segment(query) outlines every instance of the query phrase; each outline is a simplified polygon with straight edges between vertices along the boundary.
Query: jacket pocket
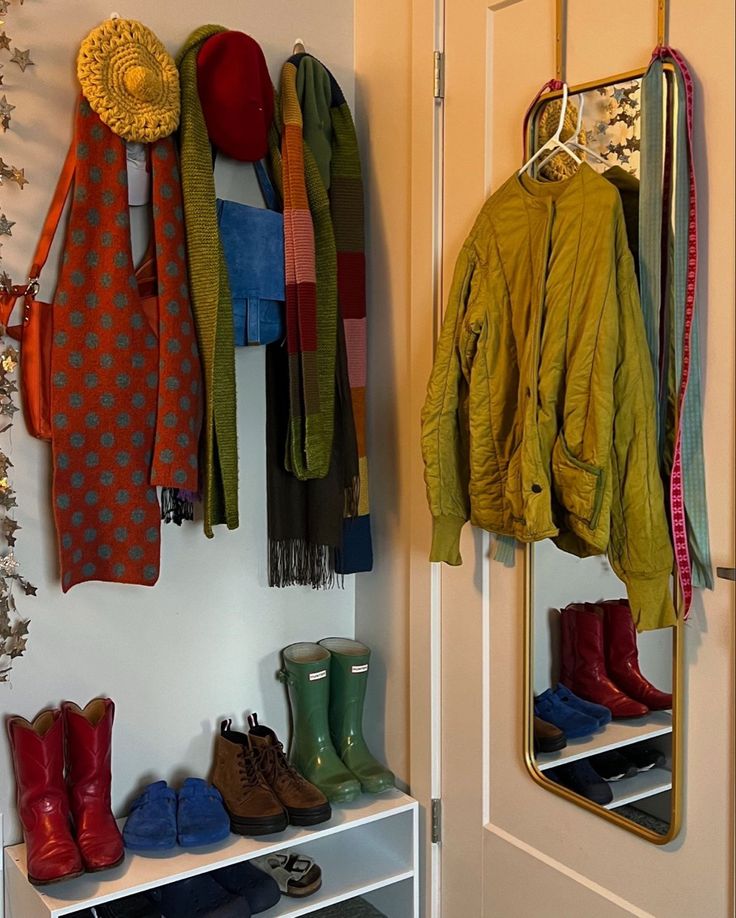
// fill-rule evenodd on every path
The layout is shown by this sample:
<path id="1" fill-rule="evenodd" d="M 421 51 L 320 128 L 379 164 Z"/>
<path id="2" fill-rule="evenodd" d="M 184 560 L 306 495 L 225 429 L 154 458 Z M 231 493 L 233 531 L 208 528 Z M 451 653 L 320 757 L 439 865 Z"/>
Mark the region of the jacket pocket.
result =
<path id="1" fill-rule="evenodd" d="M 563 435 L 560 431 L 554 445 L 552 456 L 553 484 L 556 497 L 564 509 L 587 524 L 591 529 L 595 529 L 598 523 L 603 495 L 604 469 L 579 459 L 572 454 Z"/>

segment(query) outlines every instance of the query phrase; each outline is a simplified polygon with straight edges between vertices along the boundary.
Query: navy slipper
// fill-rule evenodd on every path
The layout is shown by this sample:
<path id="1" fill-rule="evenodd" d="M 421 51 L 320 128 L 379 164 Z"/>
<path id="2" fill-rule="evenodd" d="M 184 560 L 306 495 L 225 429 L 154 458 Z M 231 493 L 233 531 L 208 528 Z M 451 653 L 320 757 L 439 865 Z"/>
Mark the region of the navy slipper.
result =
<path id="1" fill-rule="evenodd" d="M 205 873 L 162 886 L 152 891 L 151 895 L 155 900 L 166 918 L 242 918 L 250 918 L 251 912 L 247 900 L 243 897 L 231 894 L 219 884 L 213 880 L 211 875 Z"/>
<path id="2" fill-rule="evenodd" d="M 216 870 L 210 874 L 215 880 L 231 893 L 246 898 L 252 914 L 256 914 L 272 907 L 279 901 L 281 895 L 278 883 L 274 878 L 249 862 L 245 861 Z"/>
<path id="3" fill-rule="evenodd" d="M 594 769 L 587 760 L 578 760 L 546 771 L 545 774 L 557 783 L 597 804 L 605 805 L 613 801 L 613 794 L 609 786 Z"/>

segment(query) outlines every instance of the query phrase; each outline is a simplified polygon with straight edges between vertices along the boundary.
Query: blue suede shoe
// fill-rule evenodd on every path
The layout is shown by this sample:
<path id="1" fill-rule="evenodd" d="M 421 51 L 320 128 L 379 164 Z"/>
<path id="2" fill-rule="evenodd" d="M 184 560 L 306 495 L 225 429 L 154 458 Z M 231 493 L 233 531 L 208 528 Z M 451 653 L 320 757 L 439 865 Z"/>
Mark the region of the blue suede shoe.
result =
<path id="1" fill-rule="evenodd" d="M 600 728 L 611 722 L 612 716 L 610 709 L 602 705 L 583 700 L 574 694 L 565 686 L 559 682 L 557 688 L 554 693 L 561 701 L 579 712 L 596 719 Z"/>
<path id="2" fill-rule="evenodd" d="M 230 822 L 219 791 L 202 779 L 189 777 L 185 780 L 178 794 L 177 821 L 178 844 L 183 847 L 194 847 L 216 843 L 226 838 L 230 832 Z"/>
<path id="3" fill-rule="evenodd" d="M 537 716 L 562 730 L 568 739 L 582 738 L 594 734 L 599 728 L 598 721 L 593 718 L 574 709 L 560 700 L 550 688 L 534 699 L 534 712 Z"/>
<path id="4" fill-rule="evenodd" d="M 177 838 L 176 805 L 176 794 L 163 780 L 149 784 L 143 792 L 133 803 L 123 829 L 124 845 L 131 850 L 167 850 L 176 846 Z"/>
<path id="5" fill-rule="evenodd" d="M 244 897 L 247 901 L 253 915 L 271 908 L 279 901 L 281 895 L 278 883 L 273 877 L 246 861 L 231 865 L 212 872 L 211 876 L 230 893 Z"/>

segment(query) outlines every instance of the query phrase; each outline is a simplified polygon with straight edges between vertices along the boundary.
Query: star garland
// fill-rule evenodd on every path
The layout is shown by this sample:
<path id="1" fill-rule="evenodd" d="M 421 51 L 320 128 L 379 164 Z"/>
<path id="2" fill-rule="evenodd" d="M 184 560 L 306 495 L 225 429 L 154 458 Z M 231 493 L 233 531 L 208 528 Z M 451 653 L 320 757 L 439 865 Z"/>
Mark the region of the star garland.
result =
<path id="1" fill-rule="evenodd" d="M 5 25 L 4 18 L 10 8 L 10 0 L 0 0 L 0 52 L 10 53 L 9 62 L 17 64 L 23 74 L 29 66 L 34 66 L 30 49 L 22 50 L 13 44 L 10 36 L 2 29 Z M 15 183 L 21 191 L 28 182 L 24 170 L 6 162 L 0 157 L 0 188 L 8 182 Z M 5 92 L 0 98 L 0 129 L 4 133 L 10 129 L 11 121 L 11 114 L 17 107 L 9 102 Z M 15 222 L 8 219 L 4 212 L 0 211 L 0 236 L 12 236 L 11 230 Z M 11 280 L 4 271 L 0 275 L 0 293 L 8 291 L 12 284 Z M 0 86 L 4 83 L 4 62 L 0 62 Z M 0 253 L 0 262 L 2 257 Z"/>
<path id="2" fill-rule="evenodd" d="M 25 653 L 28 633 L 29 621 L 20 617 L 17 610 L 13 593 L 13 584 L 17 583 L 27 596 L 36 596 L 37 589 L 19 572 L 19 563 L 15 555 L 16 533 L 22 526 L 9 514 L 18 504 L 7 472 L 13 465 L 8 455 L 0 449 L 0 506 L 2 513 L 0 520 L 0 536 L 6 541 L 7 549 L 0 553 L 0 682 L 8 681 L 13 660 Z M 17 384 L 13 376 L 18 366 L 18 352 L 14 346 L 6 346 L 0 353 L 0 424 L 0 433 L 6 432 L 12 426 L 14 413 L 18 410 L 13 401 L 13 396 L 17 391 Z"/>
<path id="3" fill-rule="evenodd" d="M 5 548 L 0 548 L 0 683 L 8 681 L 13 661 L 25 653 L 30 622 L 18 614 L 12 588 L 16 583 L 26 596 L 36 596 L 36 588 L 19 571 L 19 563 L 15 555 L 16 533 L 22 527 L 10 514 L 18 505 L 8 472 L 13 466 L 8 455 L 0 448 L 0 544 L 5 541 Z M 0 344 L 0 435 L 12 427 L 14 415 L 18 410 L 13 397 L 18 390 L 14 375 L 18 365 L 18 352 L 15 347 Z M 24 169 L 7 163 L 0 156 L 0 186 L 15 182 L 21 192 L 27 182 Z M 22 74 L 33 64 L 29 49 L 22 50 L 13 45 L 9 62 L 17 64 Z M 0 127 L 4 133 L 10 129 L 11 115 L 15 108 L 4 93 L 0 98 Z M 0 208 L 0 236 L 12 237 L 12 228 L 15 224 Z M 13 285 L 11 277 L 3 269 L 0 273 L 0 295 L 10 292 Z M 12 40 L 6 31 L 0 31 L 0 50 L 10 53 Z M 0 0 L 0 30 L 5 24 L 3 19 L 10 7 L 10 0 Z M 0 86 L 3 82 L 4 63 L 0 63 Z M 0 336 L 4 337 L 5 329 L 0 325 Z"/>

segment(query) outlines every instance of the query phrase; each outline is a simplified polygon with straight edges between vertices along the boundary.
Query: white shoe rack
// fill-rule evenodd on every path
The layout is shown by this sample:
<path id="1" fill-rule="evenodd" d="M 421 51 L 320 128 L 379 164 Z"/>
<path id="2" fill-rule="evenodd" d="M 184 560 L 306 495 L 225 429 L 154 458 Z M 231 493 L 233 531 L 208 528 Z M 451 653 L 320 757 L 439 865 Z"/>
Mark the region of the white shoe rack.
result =
<path id="1" fill-rule="evenodd" d="M 5 918 L 60 918 L 74 912 L 269 853 L 295 850 L 313 858 L 322 869 L 323 882 L 321 890 L 306 899 L 282 898 L 276 906 L 264 913 L 264 918 L 294 918 L 361 895 L 392 918 L 418 918 L 418 803 L 412 798 L 396 790 L 373 797 L 364 796 L 352 804 L 334 806 L 331 821 L 312 828 L 289 827 L 285 832 L 256 839 L 231 834 L 225 842 L 197 849 L 176 849 L 151 857 L 126 851 L 125 861 L 115 869 L 37 888 L 28 883 L 24 844 L 4 848 L 5 896 Z"/>

